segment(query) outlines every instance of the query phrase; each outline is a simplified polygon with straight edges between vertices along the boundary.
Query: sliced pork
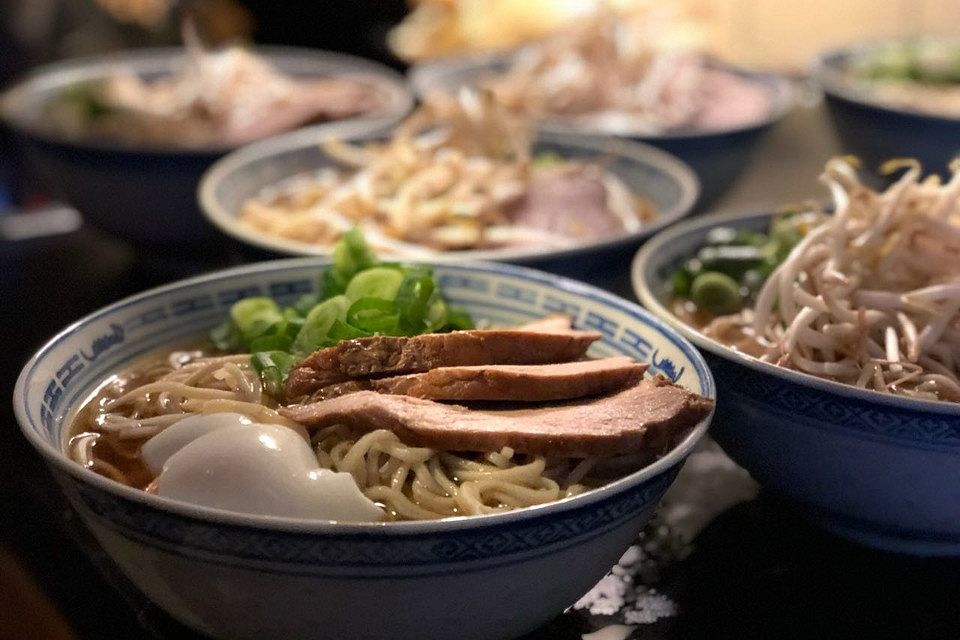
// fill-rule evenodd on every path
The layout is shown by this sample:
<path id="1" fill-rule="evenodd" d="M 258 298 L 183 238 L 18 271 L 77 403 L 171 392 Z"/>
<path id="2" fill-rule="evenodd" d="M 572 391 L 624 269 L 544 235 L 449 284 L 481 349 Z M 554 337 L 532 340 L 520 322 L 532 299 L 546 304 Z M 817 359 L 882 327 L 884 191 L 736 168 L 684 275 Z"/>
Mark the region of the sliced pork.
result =
<path id="1" fill-rule="evenodd" d="M 506 401 L 537 402 L 572 399 L 603 394 L 637 384 L 642 378 L 647 366 L 625 356 L 556 364 L 534 365 L 489 365 L 454 367 L 441 367 L 422 373 L 371 380 L 369 386 L 373 391 L 439 400 L 468 401 Z"/>
<path id="2" fill-rule="evenodd" d="M 569 330 L 559 331 L 527 331 L 511 329 L 457 331 L 443 334 L 428 334 L 410 337 L 396 337 L 380 336 L 343 341 L 332 347 L 317 351 L 300 362 L 290 373 L 285 384 L 286 397 L 290 399 L 300 398 L 326 386 L 357 378 L 423 372 L 438 367 L 495 364 L 540 364 L 572 361 L 582 357 L 592 343 L 601 337 L 599 333 Z"/>
<path id="3" fill-rule="evenodd" d="M 568 166 L 537 171 L 533 173 L 525 196 L 508 214 L 513 224 L 547 231 L 566 237 L 584 241 L 610 237 L 624 232 L 624 224 L 609 207 L 607 190 L 596 167 Z"/>
<path id="4" fill-rule="evenodd" d="M 537 408 L 477 410 L 418 398 L 363 391 L 315 403 L 280 408 L 284 416 L 314 429 L 340 423 L 366 431 L 385 429 L 393 431 L 407 444 L 456 451 L 497 451 L 506 446 L 522 453 L 576 457 L 665 452 L 712 410 L 713 401 L 693 393 L 658 376 L 606 396 Z"/>

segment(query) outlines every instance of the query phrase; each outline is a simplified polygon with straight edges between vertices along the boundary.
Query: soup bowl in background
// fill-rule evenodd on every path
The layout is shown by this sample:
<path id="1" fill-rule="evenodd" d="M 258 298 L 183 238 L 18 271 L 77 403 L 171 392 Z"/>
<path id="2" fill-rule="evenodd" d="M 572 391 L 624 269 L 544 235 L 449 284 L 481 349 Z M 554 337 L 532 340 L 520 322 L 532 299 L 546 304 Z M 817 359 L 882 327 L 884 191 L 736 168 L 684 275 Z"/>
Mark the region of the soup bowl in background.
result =
<path id="1" fill-rule="evenodd" d="M 765 117 L 738 127 L 715 130 L 668 132 L 654 134 L 624 130 L 611 131 L 595 130 L 573 125 L 558 118 L 543 120 L 540 124 L 541 129 L 548 132 L 616 136 L 649 144 L 674 155 L 691 167 L 700 179 L 701 189 L 698 211 L 705 211 L 724 194 L 743 170 L 764 133 L 792 109 L 796 99 L 792 85 L 786 78 L 770 73 L 749 71 L 716 62 L 715 66 L 766 88 L 770 101 Z M 512 54 L 493 54 L 484 56 L 443 59 L 418 65 L 412 68 L 408 75 L 413 90 L 420 98 L 433 91 L 454 92 L 463 87 L 473 87 L 485 78 L 505 72 L 509 68 Z"/>
<path id="2" fill-rule="evenodd" d="M 73 506 L 101 545 L 129 579 L 155 603 L 188 626 L 219 638 L 421 638 L 506 639 L 531 631 L 576 601 L 614 564 L 645 524 L 685 459 L 707 430 L 709 417 L 696 426 L 679 445 L 652 464 L 600 488 L 572 498 L 507 513 L 435 521 L 349 524 L 238 514 L 177 502 L 121 485 L 85 469 L 63 454 L 71 415 L 104 378 L 151 351 L 190 336 L 199 336 L 222 320 L 234 300 L 251 295 L 269 295 L 286 304 L 313 288 L 325 260 L 305 259 L 254 264 L 182 281 L 123 300 L 72 324 L 42 347 L 23 369 L 14 393 L 14 408 L 27 440 L 41 453 Z M 500 264 L 438 265 L 434 271 L 447 298 L 479 318 L 505 324 L 519 323 L 556 310 L 570 314 L 578 327 L 595 329 L 603 335 L 591 352 L 596 356 L 623 354 L 651 363 L 652 369 L 707 397 L 715 397 L 712 376 L 696 349 L 669 327 L 634 304 L 588 286 L 532 270 Z"/>
<path id="3" fill-rule="evenodd" d="M 938 173 L 944 172 L 952 160 L 960 154 L 960 118 L 943 116 L 885 102 L 860 88 L 845 75 L 851 65 L 875 53 L 891 41 L 877 41 L 827 52 L 818 59 L 812 73 L 822 88 L 833 126 L 845 152 L 855 155 L 863 160 L 865 168 L 877 173 L 883 163 L 890 158 L 909 157 L 918 159 L 926 170 Z"/>
<path id="4" fill-rule="evenodd" d="M 555 153 L 565 159 L 603 162 L 604 169 L 614 174 L 631 190 L 651 203 L 657 211 L 657 217 L 645 224 L 638 231 L 558 250 L 535 247 L 437 252 L 428 260 L 445 263 L 479 260 L 493 260 L 523 264 L 605 286 L 629 296 L 629 263 L 639 244 L 661 229 L 690 214 L 699 194 L 699 185 L 695 173 L 678 159 L 657 149 L 634 142 L 580 135 L 542 132 L 534 143 L 534 152 Z M 268 257 L 280 254 L 330 256 L 331 248 L 268 235 L 240 223 L 239 216 L 244 202 L 269 186 L 295 175 L 337 165 L 318 144 L 329 135 L 355 142 L 383 139 L 386 131 L 373 131 L 362 125 L 345 124 L 336 128 L 309 128 L 246 146 L 219 160 L 203 176 L 198 193 L 201 206 L 208 219 L 223 232 L 244 244 L 262 250 Z"/>
<path id="5" fill-rule="evenodd" d="M 675 316 L 669 308 L 670 273 L 704 245 L 709 231 L 718 226 L 767 231 L 773 212 L 704 217 L 669 229 L 648 242 L 635 257 L 632 274 L 635 291 L 643 305 L 699 347 L 715 376 L 719 399 L 711 434 L 730 456 L 767 488 L 795 501 L 827 529 L 871 546 L 912 554 L 960 556 L 960 404 L 898 397 L 860 389 L 760 361 L 712 340 Z"/>
<path id="6" fill-rule="evenodd" d="M 159 247 L 200 245 L 217 236 L 199 212 L 196 202 L 196 187 L 203 172 L 218 158 L 232 149 L 228 147 L 176 148 L 134 144 L 96 138 L 73 139 L 55 131 L 42 119 L 46 106 L 76 84 L 102 80 L 118 69 L 128 69 L 146 79 L 168 76 L 186 57 L 184 48 L 162 48 L 65 61 L 36 69 L 0 97 L 0 118 L 21 143 L 27 165 L 54 197 L 61 198 L 78 209 L 91 224 L 134 244 Z M 301 79 L 348 75 L 378 87 L 386 98 L 383 109 L 353 118 L 332 122 L 325 126 L 348 122 L 377 129 L 396 122 L 412 109 L 413 99 L 399 74 L 380 64 L 339 53 L 283 47 L 264 47 L 253 50 L 280 71 Z"/>

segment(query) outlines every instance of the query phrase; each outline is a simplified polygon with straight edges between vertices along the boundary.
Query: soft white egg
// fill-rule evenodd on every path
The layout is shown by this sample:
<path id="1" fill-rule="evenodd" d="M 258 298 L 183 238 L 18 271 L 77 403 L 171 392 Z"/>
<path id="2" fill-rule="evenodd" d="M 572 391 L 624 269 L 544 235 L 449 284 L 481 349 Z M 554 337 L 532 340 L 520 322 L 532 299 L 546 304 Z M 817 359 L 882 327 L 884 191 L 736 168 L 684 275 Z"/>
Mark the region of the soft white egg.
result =
<path id="1" fill-rule="evenodd" d="M 190 503 L 250 514 L 335 520 L 343 522 L 378 521 L 384 518 L 384 511 L 364 496 L 350 474 L 320 469 L 311 448 L 297 432 L 283 425 L 255 424 L 220 427 L 200 436 L 169 457 L 155 483 L 157 494 Z"/>
<path id="2" fill-rule="evenodd" d="M 251 424 L 252 420 L 238 413 L 231 413 L 224 412 L 204 415 L 193 415 L 180 420 L 151 438 L 142 446 L 141 451 L 143 459 L 154 474 L 159 474 L 168 458 L 188 444 L 205 434 L 221 428 L 247 424 Z"/>

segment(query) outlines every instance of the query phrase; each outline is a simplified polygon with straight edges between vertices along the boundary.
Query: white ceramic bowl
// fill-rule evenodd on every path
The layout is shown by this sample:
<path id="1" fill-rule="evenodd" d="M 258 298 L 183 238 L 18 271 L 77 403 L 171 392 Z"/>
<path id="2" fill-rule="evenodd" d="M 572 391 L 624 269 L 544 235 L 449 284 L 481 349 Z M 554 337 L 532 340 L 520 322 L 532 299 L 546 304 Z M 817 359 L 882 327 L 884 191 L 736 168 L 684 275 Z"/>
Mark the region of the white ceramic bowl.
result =
<path id="1" fill-rule="evenodd" d="M 74 507 L 103 547 L 135 585 L 162 608 L 187 625 L 218 638 L 390 638 L 394 640 L 433 638 L 485 639 L 510 638 L 529 632 L 571 604 L 605 574 L 643 527 L 689 453 L 708 428 L 708 416 L 679 445 L 655 463 L 602 488 L 572 498 L 511 513 L 423 522 L 345 524 L 237 514 L 177 502 L 125 487 L 84 469 L 64 456 L 63 444 L 70 415 L 100 380 L 141 355 L 177 339 L 198 335 L 219 322 L 235 299 L 251 295 L 269 295 L 286 304 L 313 287 L 324 261 L 308 259 L 264 263 L 218 272 L 155 289 L 117 303 L 76 322 L 48 342 L 26 365 L 15 388 L 14 408 L 25 435 L 46 460 Z M 555 310 L 570 313 L 580 327 L 597 329 L 604 335 L 591 352 L 594 356 L 625 354 L 653 364 L 651 368 L 706 396 L 715 397 L 712 376 L 696 350 L 677 333 L 635 305 L 591 287 L 527 269 L 494 264 L 437 266 L 436 272 L 446 297 L 475 315 L 499 323 L 517 323 Z"/>

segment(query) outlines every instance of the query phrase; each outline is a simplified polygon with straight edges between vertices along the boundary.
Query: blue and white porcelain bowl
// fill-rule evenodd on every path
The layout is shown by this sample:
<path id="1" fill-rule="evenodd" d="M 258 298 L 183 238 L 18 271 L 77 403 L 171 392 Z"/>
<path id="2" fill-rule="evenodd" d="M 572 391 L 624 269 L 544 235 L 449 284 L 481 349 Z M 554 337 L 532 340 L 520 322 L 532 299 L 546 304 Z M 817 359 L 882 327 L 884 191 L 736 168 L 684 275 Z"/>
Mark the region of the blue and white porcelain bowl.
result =
<path id="1" fill-rule="evenodd" d="M 534 142 L 534 152 L 555 154 L 566 159 L 599 163 L 634 193 L 648 201 L 655 209 L 658 215 L 637 230 L 563 249 L 547 249 L 537 246 L 440 252 L 428 259 L 439 262 L 463 262 L 491 260 L 523 264 L 588 281 L 602 280 L 617 272 L 626 274 L 630 260 L 640 243 L 661 229 L 688 215 L 697 201 L 700 190 L 696 175 L 687 165 L 669 154 L 641 143 L 595 136 L 542 132 Z M 330 256 L 330 247 L 273 236 L 240 223 L 239 216 L 244 203 L 263 189 L 286 178 L 336 165 L 337 161 L 326 154 L 318 143 L 329 137 L 355 142 L 384 139 L 387 130 L 373 131 L 368 127 L 346 124 L 336 129 L 305 129 L 248 145 L 219 160 L 203 176 L 198 191 L 199 202 L 208 220 L 226 234 L 245 244 L 278 255 L 301 255 Z"/>
<path id="2" fill-rule="evenodd" d="M 747 469 L 762 485 L 797 502 L 827 529 L 869 545 L 910 554 L 960 556 L 960 404 L 889 396 L 849 386 L 759 361 L 708 338 L 676 317 L 668 308 L 670 272 L 704 245 L 708 231 L 720 225 L 762 231 L 769 227 L 771 212 L 706 217 L 671 228 L 648 242 L 635 258 L 632 274 L 634 289 L 641 302 L 700 348 L 716 378 L 719 398 L 711 434 L 734 460 Z"/>
<path id="3" fill-rule="evenodd" d="M 22 371 L 14 393 L 15 412 L 27 438 L 45 458 L 72 504 L 109 555 L 145 594 L 173 616 L 194 629 L 222 638 L 443 638 L 478 639 L 510 638 L 531 631 L 576 601 L 612 566 L 646 523 L 683 462 L 707 429 L 709 416 L 662 459 L 614 483 L 572 498 L 511 513 L 423 522 L 345 524 L 237 514 L 173 501 L 120 485 L 84 469 L 63 454 L 66 431 L 72 413 L 102 379 L 143 354 L 175 340 L 203 333 L 221 320 L 234 300 L 251 295 L 269 295 L 286 304 L 313 287 L 325 261 L 305 258 L 245 266 L 171 284 L 116 303 L 71 325 L 41 348 Z M 555 310 L 570 313 L 579 327 L 596 329 L 604 335 L 592 352 L 596 356 L 623 354 L 652 363 L 652 369 L 707 397 L 715 397 L 712 376 L 695 348 L 668 326 L 635 305 L 591 287 L 527 269 L 494 264 L 437 266 L 436 271 L 446 297 L 478 317 L 498 323 L 519 323 Z"/>
<path id="4" fill-rule="evenodd" d="M 892 158 L 907 157 L 916 158 L 926 170 L 938 173 L 944 172 L 952 160 L 960 154 L 960 118 L 941 115 L 887 102 L 871 94 L 868 81 L 853 82 L 849 76 L 850 68 L 865 59 L 876 54 L 879 49 L 898 41 L 885 40 L 859 44 L 827 52 L 819 57 L 811 72 L 823 89 L 825 100 L 833 127 L 842 145 L 842 152 L 856 155 L 862 160 L 866 169 L 878 173 L 883 163 Z M 945 41 L 958 41 L 954 38 Z"/>

